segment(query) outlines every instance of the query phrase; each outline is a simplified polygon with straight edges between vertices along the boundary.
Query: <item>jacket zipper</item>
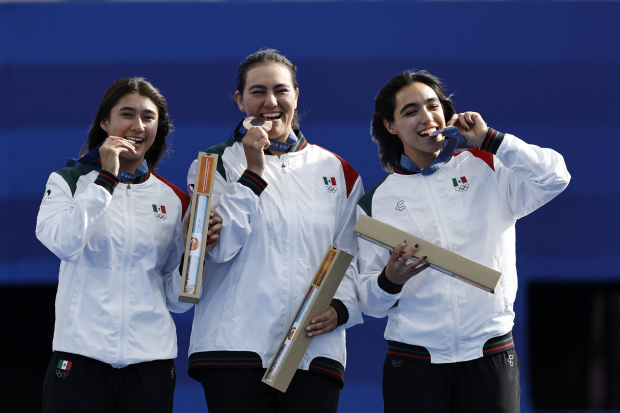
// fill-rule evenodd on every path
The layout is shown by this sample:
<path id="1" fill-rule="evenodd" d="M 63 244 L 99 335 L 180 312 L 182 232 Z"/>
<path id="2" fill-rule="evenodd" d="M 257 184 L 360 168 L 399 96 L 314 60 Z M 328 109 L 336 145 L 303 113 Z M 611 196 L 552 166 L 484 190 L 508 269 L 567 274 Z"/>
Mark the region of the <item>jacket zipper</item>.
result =
<path id="1" fill-rule="evenodd" d="M 128 222 L 128 232 L 125 258 L 122 273 L 121 310 L 121 325 L 120 348 L 120 358 L 119 367 L 123 368 L 124 358 L 125 326 L 126 311 L 125 309 L 126 281 L 126 275 L 129 258 L 131 254 L 132 242 L 131 236 L 132 232 L 132 220 L 130 215 L 132 210 L 131 205 L 131 184 L 127 184 L 127 189 L 126 196 L 127 211 L 125 216 Z"/>
<path id="2" fill-rule="evenodd" d="M 449 285 L 449 293 L 451 306 L 453 327 L 453 350 L 455 357 L 455 362 L 461 361 L 460 352 L 460 343 L 458 331 L 459 318 L 458 317 L 455 282 L 454 277 L 449 277 L 448 281 Z M 439 233 L 441 241 L 444 243 L 446 249 L 452 251 L 452 246 L 448 237 L 446 237 L 444 229 L 446 226 L 443 217 L 440 213 L 439 206 L 435 199 L 435 194 L 430 189 L 425 179 L 433 179 L 422 176 L 425 188 L 425 189 L 432 204 L 431 209 L 435 215 L 438 226 Z"/>
<path id="3" fill-rule="evenodd" d="M 288 156 L 286 154 L 282 154 L 278 160 L 281 164 L 283 173 L 283 184 L 286 202 L 287 221 L 288 225 L 287 234 L 289 249 L 288 259 L 289 265 L 288 289 L 286 315 L 286 322 L 284 327 L 285 333 L 293 317 L 294 307 L 293 309 L 294 281 L 294 256 L 295 244 L 294 229 L 296 225 L 293 207 L 292 197 L 288 175 L 289 171 L 289 168 L 286 164 L 288 160 Z"/>

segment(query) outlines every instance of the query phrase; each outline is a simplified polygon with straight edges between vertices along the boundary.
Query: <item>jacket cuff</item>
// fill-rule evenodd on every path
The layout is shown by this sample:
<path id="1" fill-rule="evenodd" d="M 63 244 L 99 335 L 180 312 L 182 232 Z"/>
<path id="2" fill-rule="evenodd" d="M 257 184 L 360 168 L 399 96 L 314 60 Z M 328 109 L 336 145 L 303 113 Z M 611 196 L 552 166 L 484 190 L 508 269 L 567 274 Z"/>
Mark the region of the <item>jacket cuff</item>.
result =
<path id="1" fill-rule="evenodd" d="M 117 186 L 120 181 L 118 178 L 108 171 L 102 170 L 97 177 L 94 182 L 96 184 L 102 187 L 108 191 L 112 195 Z"/>
<path id="2" fill-rule="evenodd" d="M 504 138 L 504 134 L 493 129 L 489 127 L 486 135 L 480 147 L 483 150 L 492 154 L 496 154 L 497 151 Z"/>
<path id="3" fill-rule="evenodd" d="M 378 277 L 378 284 L 381 289 L 390 294 L 397 294 L 401 292 L 404 284 L 402 285 L 395 284 L 389 281 L 385 273 L 385 267 Z"/>
<path id="4" fill-rule="evenodd" d="M 346 307 L 341 301 L 337 299 L 333 299 L 330 304 L 330 306 L 334 308 L 337 314 L 338 319 L 337 326 L 340 326 L 344 324 L 348 321 L 349 317 L 349 313 L 347 308 Z"/>
<path id="5" fill-rule="evenodd" d="M 246 169 L 237 182 L 247 187 L 255 193 L 255 195 L 260 196 L 267 186 L 267 182 L 262 179 L 263 178 L 251 171 Z"/>

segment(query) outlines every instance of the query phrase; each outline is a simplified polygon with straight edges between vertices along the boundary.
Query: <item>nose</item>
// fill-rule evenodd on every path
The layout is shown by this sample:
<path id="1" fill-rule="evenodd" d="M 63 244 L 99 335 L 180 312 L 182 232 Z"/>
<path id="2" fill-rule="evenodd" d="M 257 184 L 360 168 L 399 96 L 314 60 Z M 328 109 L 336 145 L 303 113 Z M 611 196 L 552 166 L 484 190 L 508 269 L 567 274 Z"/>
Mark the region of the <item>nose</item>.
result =
<path id="1" fill-rule="evenodd" d="M 425 124 L 428 123 L 430 123 L 433 119 L 431 112 L 426 109 L 422 109 L 421 112 L 421 122 Z"/>
<path id="2" fill-rule="evenodd" d="M 277 99 L 275 95 L 276 94 L 270 93 L 266 95 L 265 106 L 269 107 L 273 107 L 277 106 Z"/>
<path id="3" fill-rule="evenodd" d="M 136 117 L 135 120 L 132 125 L 132 129 L 136 131 L 140 131 L 140 132 L 145 130 L 145 126 L 143 120 L 142 121 L 141 117 Z"/>

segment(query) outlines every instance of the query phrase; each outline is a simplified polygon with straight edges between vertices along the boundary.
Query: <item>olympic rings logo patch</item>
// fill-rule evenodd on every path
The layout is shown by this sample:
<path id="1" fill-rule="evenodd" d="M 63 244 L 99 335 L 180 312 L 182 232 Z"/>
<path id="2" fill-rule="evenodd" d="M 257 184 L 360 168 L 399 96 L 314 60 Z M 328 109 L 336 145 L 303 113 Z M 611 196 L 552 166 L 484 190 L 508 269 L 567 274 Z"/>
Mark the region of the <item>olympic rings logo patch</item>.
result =
<path id="1" fill-rule="evenodd" d="M 326 186 L 326 190 L 327 188 L 328 192 L 333 193 L 337 192 L 338 188 L 335 186 Z"/>
<path id="2" fill-rule="evenodd" d="M 468 190 L 469 186 L 469 184 L 467 183 L 465 183 L 455 187 L 454 189 L 458 192 L 464 192 Z"/>
<path id="3" fill-rule="evenodd" d="M 154 213 L 154 216 L 160 220 L 165 220 L 167 219 L 167 215 L 157 212 L 159 213 Z"/>
<path id="4" fill-rule="evenodd" d="M 69 372 L 64 370 L 58 369 L 56 371 L 56 375 L 61 378 L 64 378 L 68 376 L 69 374 Z"/>

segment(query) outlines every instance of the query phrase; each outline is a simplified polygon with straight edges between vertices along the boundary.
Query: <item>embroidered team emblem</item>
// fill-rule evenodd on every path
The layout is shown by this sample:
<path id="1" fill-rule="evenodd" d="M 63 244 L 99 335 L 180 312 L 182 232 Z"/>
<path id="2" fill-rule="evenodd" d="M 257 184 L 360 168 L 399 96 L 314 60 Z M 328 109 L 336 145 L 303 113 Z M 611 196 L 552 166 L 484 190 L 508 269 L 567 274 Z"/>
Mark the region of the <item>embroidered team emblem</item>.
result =
<path id="1" fill-rule="evenodd" d="M 395 207 L 395 209 L 401 212 L 405 209 L 406 209 L 405 205 L 403 200 L 399 200 L 401 201 L 398 201 Z"/>
<path id="2" fill-rule="evenodd" d="M 392 363 L 393 367 L 399 367 L 403 364 L 403 360 L 392 360 Z"/>
<path id="3" fill-rule="evenodd" d="M 452 178 L 453 184 L 454 189 L 458 192 L 463 192 L 468 190 L 469 186 L 469 184 L 465 176 L 464 176 L 460 178 Z"/>
<path id="4" fill-rule="evenodd" d="M 327 178 L 328 177 L 323 177 L 324 182 L 328 191 L 328 192 L 333 193 L 337 192 L 338 189 L 335 177 Z"/>
<path id="5" fill-rule="evenodd" d="M 57 366 L 56 375 L 61 378 L 64 378 L 68 376 L 72 365 L 72 362 L 64 360 L 59 360 L 59 362 Z"/>
<path id="6" fill-rule="evenodd" d="M 154 212 L 154 216 L 160 220 L 166 220 L 167 218 L 165 206 L 162 205 L 158 206 L 152 203 L 152 207 Z"/>

